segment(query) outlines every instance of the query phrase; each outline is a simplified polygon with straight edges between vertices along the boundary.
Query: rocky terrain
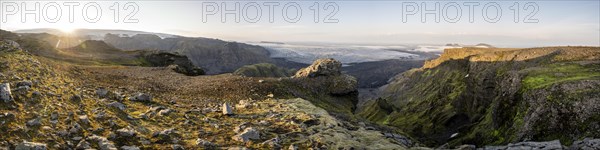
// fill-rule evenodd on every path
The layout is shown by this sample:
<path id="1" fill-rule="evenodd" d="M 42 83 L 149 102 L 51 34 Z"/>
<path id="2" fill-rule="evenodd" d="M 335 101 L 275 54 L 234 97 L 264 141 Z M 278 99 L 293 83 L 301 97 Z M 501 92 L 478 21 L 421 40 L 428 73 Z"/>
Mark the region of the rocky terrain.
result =
<path id="1" fill-rule="evenodd" d="M 422 68 L 411 70 L 399 75 L 389 84 L 382 88 L 382 97 L 368 102 L 357 114 L 380 124 L 394 126 L 423 143 L 430 146 L 444 145 L 448 148 L 464 144 L 487 145 L 500 145 L 525 141 L 553 141 L 559 150 L 562 145 L 571 145 L 587 138 L 600 138 L 600 90 L 600 47 L 548 47 L 546 48 L 512 49 L 467 48 L 448 49 L 437 59 L 427 61 Z"/>
<path id="2" fill-rule="evenodd" d="M 304 70 L 293 78 L 252 78 L 226 74 L 210 76 L 188 76 L 174 72 L 171 67 L 149 67 L 139 66 L 79 64 L 43 56 L 34 55 L 24 50 L 28 47 L 9 40 L 5 40 L 0 43 L 0 127 L 3 132 L 0 136 L 0 149 L 194 149 L 332 149 L 350 149 L 354 148 L 385 149 L 405 149 L 415 144 L 408 138 L 398 134 L 392 130 L 365 122 L 361 123 L 351 114 L 353 101 L 347 101 L 355 98 L 356 80 L 340 71 L 340 62 L 333 60 L 318 60 L 315 66 Z M 313 80 L 327 80 L 336 81 L 308 84 Z M 319 76 L 303 76 L 312 72 L 316 72 Z M 319 66 L 333 66 L 333 68 L 323 68 Z M 327 92 L 320 92 L 324 86 Z M 337 113 L 329 113 L 334 108 Z"/>
<path id="3" fill-rule="evenodd" d="M 114 36 L 111 42 L 88 40 L 66 47 L 51 45 L 58 40 L 66 40 L 53 35 L 36 33 L 18 34 L 0 30 L 0 132 L 0 149 L 279 149 L 558 149 L 600 149 L 599 124 L 600 49 L 596 47 L 555 47 L 520 49 L 484 48 L 447 49 L 439 58 L 427 61 L 389 60 L 343 65 L 340 61 L 330 58 L 317 59 L 311 64 L 299 64 L 269 57 L 256 46 L 212 39 L 176 37 L 163 38 L 156 35 Z M 177 48 L 166 46 L 162 42 L 174 42 Z M 206 68 L 194 60 L 203 60 L 201 64 L 211 64 Z M 388 82 L 380 82 L 388 77 L 394 77 Z"/>

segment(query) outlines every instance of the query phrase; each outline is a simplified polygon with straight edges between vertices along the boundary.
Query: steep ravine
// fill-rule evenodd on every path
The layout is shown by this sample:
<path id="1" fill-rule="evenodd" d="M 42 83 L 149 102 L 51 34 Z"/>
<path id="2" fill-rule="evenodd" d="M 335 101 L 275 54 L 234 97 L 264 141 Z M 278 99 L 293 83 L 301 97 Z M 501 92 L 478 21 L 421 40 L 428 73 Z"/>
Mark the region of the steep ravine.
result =
<path id="1" fill-rule="evenodd" d="M 559 140 L 564 145 L 570 145 L 574 141 L 587 137 L 596 138 L 600 137 L 600 70 L 600 47 L 549 47 L 547 48 L 513 49 L 479 49 L 475 48 L 447 49 L 440 58 L 429 61 L 421 68 L 411 70 L 399 75 L 383 89 L 380 99 L 370 101 L 357 113 L 361 116 L 377 123 L 396 127 L 428 146 L 438 146 L 447 143 L 449 147 L 466 144 L 482 145 L 500 145 L 524 141 L 542 141 Z"/>

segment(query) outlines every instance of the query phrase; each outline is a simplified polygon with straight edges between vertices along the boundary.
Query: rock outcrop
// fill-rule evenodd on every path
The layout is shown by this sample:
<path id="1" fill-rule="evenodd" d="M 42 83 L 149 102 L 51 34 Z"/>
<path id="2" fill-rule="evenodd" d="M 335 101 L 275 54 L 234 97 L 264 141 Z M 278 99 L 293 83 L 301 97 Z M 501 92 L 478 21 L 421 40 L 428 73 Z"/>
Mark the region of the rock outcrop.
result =
<path id="1" fill-rule="evenodd" d="M 358 102 L 358 94 L 357 87 L 358 83 L 355 77 L 341 73 L 341 62 L 331 58 L 317 59 L 313 64 L 305 68 L 301 69 L 293 76 L 288 80 L 293 84 L 298 86 L 302 92 L 295 93 L 295 96 L 304 98 L 312 101 L 332 112 L 339 112 L 342 114 L 351 114 L 355 109 Z"/>
<path id="2" fill-rule="evenodd" d="M 342 63 L 332 58 L 323 58 L 325 59 L 320 59 L 316 60 L 308 67 L 302 69 L 296 72 L 296 74 L 292 77 L 299 78 L 304 77 L 313 78 L 319 76 L 337 76 L 341 74 L 341 71 Z"/>
<path id="3" fill-rule="evenodd" d="M 332 58 L 326 58 L 324 59 L 319 59 L 314 61 L 313 64 L 296 72 L 296 74 L 291 78 L 303 79 L 307 82 L 311 83 L 318 84 L 325 87 L 327 92 L 334 95 L 341 95 L 350 94 L 357 91 L 357 87 L 358 81 L 353 77 L 349 75 L 341 73 L 341 69 L 342 63 Z"/>

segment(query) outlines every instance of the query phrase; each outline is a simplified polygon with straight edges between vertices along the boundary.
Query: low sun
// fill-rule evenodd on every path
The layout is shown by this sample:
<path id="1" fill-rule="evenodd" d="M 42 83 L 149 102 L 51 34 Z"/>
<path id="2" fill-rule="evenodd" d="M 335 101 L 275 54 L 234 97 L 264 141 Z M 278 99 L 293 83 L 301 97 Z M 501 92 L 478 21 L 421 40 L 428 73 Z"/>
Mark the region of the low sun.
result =
<path id="1" fill-rule="evenodd" d="M 67 27 L 58 27 L 60 28 L 56 28 L 66 34 L 70 34 L 74 32 L 76 29 L 77 28 Z"/>

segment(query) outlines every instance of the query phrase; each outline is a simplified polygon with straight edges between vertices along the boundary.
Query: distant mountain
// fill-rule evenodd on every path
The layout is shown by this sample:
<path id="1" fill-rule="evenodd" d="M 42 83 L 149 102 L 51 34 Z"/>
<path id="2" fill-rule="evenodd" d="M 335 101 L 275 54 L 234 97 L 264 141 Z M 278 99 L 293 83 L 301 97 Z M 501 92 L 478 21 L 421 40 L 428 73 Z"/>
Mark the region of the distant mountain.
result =
<path id="1" fill-rule="evenodd" d="M 260 63 L 273 63 L 279 66 L 288 66 L 282 61 L 272 59 L 269 52 L 263 47 L 241 43 L 224 41 L 216 39 L 204 38 L 175 37 L 171 38 L 161 38 L 156 35 L 150 34 L 140 34 L 129 37 L 123 37 L 112 34 L 106 34 L 104 41 L 118 48 L 126 50 L 157 50 L 180 53 L 189 57 L 194 63 L 196 65 L 207 69 L 207 74 L 218 74 L 222 73 L 233 72 L 242 66 Z"/>
<path id="2" fill-rule="evenodd" d="M 197 66 L 203 68 L 207 74 L 214 74 L 231 73 L 244 66 L 263 63 L 269 63 L 287 69 L 297 69 L 308 66 L 311 62 L 319 58 L 330 57 L 337 59 L 345 64 L 343 70 L 359 79 L 359 87 L 372 88 L 386 84 L 389 78 L 396 74 L 412 68 L 419 67 L 423 60 L 437 57 L 437 53 L 446 47 L 434 46 L 429 46 L 412 50 L 406 49 L 408 47 L 382 46 L 330 45 L 325 44 L 317 45 L 292 44 L 264 41 L 256 45 L 225 41 L 217 39 L 197 37 L 185 37 L 167 34 L 122 30 L 110 30 L 80 29 L 67 36 L 59 30 L 51 29 L 34 29 L 32 30 L 19 30 L 19 35 L 47 42 L 46 46 L 58 49 L 65 49 L 74 47 L 87 40 L 102 40 L 115 48 L 125 51 L 161 51 L 185 55 Z M 55 53 L 50 51 L 38 51 L 46 55 L 51 55 Z M 379 65 L 386 65 L 386 68 L 376 67 Z M 401 50 L 388 48 L 402 48 Z"/>
<path id="3" fill-rule="evenodd" d="M 449 43 L 444 46 L 453 47 L 458 47 L 456 48 L 463 47 L 470 47 L 485 48 L 495 48 L 497 47 L 490 45 L 492 44 L 481 43 L 474 45 L 469 45 L 454 43 Z"/>
<path id="4" fill-rule="evenodd" d="M 67 36 L 74 37 L 85 38 L 93 40 L 103 40 L 105 35 L 108 34 L 115 34 L 121 36 L 133 36 L 139 34 L 151 34 L 156 35 L 162 38 L 175 37 L 181 37 L 179 36 L 170 34 L 158 33 L 140 31 L 124 30 L 97 29 L 78 29 L 70 33 L 66 33 L 62 31 L 57 29 L 45 28 L 41 28 L 37 29 L 35 29 L 17 30 L 12 32 L 19 33 L 46 33 L 59 36 Z"/>

